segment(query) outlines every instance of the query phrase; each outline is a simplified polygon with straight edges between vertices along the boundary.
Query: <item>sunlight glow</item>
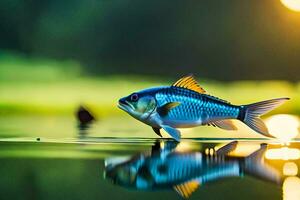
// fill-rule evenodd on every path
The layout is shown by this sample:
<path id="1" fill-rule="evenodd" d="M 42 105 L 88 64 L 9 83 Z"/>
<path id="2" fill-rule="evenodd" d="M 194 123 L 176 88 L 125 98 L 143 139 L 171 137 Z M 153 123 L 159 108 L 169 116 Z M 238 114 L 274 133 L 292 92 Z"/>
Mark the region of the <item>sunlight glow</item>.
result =
<path id="1" fill-rule="evenodd" d="M 260 144 L 239 144 L 234 151 L 229 153 L 230 156 L 243 157 L 247 156 L 251 154 L 257 150 L 260 149 Z"/>
<path id="2" fill-rule="evenodd" d="M 300 195 L 300 179 L 298 177 L 292 176 L 294 177 L 288 177 L 285 179 L 282 187 L 283 191 L 283 200 L 298 200 Z"/>
<path id="3" fill-rule="evenodd" d="M 284 164 L 283 169 L 283 174 L 287 176 L 296 176 L 298 173 L 298 168 L 296 164 L 297 163 L 292 162 L 288 162 Z"/>
<path id="4" fill-rule="evenodd" d="M 191 143 L 187 142 L 181 142 L 177 145 L 176 150 L 176 151 L 180 152 L 184 152 L 191 151 L 193 149 Z"/>
<path id="5" fill-rule="evenodd" d="M 298 12 L 300 12 L 300 0 L 281 0 L 281 2 L 283 5 L 291 10 Z"/>
<path id="6" fill-rule="evenodd" d="M 299 122 L 299 118 L 296 116 L 285 114 L 280 114 L 278 115 L 274 115 L 269 118 L 266 120 L 266 124 L 269 130 L 270 134 L 277 138 L 284 143 L 288 143 L 289 141 L 297 136 L 299 132 L 299 128 L 300 124 Z"/>
<path id="7" fill-rule="evenodd" d="M 165 142 L 161 141 L 160 144 L 160 148 L 163 149 L 165 148 Z"/>
<path id="8" fill-rule="evenodd" d="M 212 147 L 209 152 L 210 156 L 213 156 L 214 154 L 214 149 Z"/>
<path id="9" fill-rule="evenodd" d="M 272 149 L 268 149 L 266 152 L 265 157 L 270 160 L 295 160 L 300 159 L 300 150 L 295 148 L 281 147 L 283 148 Z"/>
<path id="10" fill-rule="evenodd" d="M 209 148 L 206 148 L 205 150 L 205 154 L 208 155 L 209 155 Z"/>

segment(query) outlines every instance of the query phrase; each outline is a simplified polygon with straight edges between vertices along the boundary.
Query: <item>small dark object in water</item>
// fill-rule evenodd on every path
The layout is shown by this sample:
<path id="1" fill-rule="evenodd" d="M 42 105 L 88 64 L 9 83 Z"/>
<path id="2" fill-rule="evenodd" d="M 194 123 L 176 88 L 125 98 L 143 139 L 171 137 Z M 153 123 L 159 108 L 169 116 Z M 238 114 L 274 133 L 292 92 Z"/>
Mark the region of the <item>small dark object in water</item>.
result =
<path id="1" fill-rule="evenodd" d="M 40 141 L 40 138 L 36 138 L 37 141 Z"/>
<path id="2" fill-rule="evenodd" d="M 81 105 L 78 110 L 76 114 L 77 120 L 79 121 L 80 125 L 86 125 L 90 123 L 95 120 L 94 116 L 85 108 Z"/>
<path id="3" fill-rule="evenodd" d="M 91 123 L 95 121 L 95 117 L 83 106 L 81 105 L 78 109 L 77 114 L 76 112 L 76 116 L 78 123 L 79 136 L 83 136 L 87 135 L 87 131 L 90 127 Z"/>

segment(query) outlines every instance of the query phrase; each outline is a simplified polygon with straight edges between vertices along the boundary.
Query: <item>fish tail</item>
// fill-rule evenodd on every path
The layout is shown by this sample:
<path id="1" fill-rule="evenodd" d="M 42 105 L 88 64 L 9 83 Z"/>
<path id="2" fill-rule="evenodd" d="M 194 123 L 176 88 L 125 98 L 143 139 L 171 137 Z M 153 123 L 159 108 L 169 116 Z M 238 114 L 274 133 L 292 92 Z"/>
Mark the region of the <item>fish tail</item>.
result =
<path id="1" fill-rule="evenodd" d="M 260 148 L 245 158 L 244 162 L 242 166 L 242 170 L 244 173 L 262 180 L 268 181 L 279 184 L 282 182 L 282 178 L 280 174 L 277 170 L 265 163 L 264 164 L 263 158 L 264 160 L 264 155 L 267 149 L 267 144 L 262 143 Z"/>
<path id="2" fill-rule="evenodd" d="M 272 137 L 269 133 L 267 128 L 265 124 L 260 118 L 260 116 L 267 113 L 272 110 L 281 105 L 286 101 L 290 99 L 288 98 L 276 98 L 278 99 L 273 99 L 259 102 L 247 105 L 240 106 L 240 109 L 239 114 L 237 119 L 241 120 L 243 122 L 252 129 L 261 134 L 268 137 Z"/>

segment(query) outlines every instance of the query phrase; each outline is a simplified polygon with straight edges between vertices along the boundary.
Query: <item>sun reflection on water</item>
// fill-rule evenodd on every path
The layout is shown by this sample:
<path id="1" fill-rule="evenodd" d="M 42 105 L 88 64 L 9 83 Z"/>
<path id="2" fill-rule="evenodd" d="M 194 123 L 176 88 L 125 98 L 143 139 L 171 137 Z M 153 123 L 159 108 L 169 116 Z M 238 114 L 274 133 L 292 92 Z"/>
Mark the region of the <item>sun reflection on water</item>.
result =
<path id="1" fill-rule="evenodd" d="M 296 176 L 298 173 L 298 168 L 296 164 L 297 163 L 292 162 L 288 162 L 284 164 L 283 169 L 283 174 L 287 176 Z"/>
<path id="2" fill-rule="evenodd" d="M 296 138 L 299 133 L 299 129 L 300 125 L 298 116 L 283 114 L 278 115 L 274 115 L 267 119 L 266 123 L 269 130 L 270 134 L 277 138 L 282 143 L 283 147 L 273 149 L 269 149 L 266 151 L 265 158 L 271 160 L 296 160 L 300 159 L 300 150 L 297 148 L 292 148 L 288 147 L 292 139 Z M 283 166 L 283 173 L 286 177 L 284 180 L 282 187 L 283 193 L 283 200 L 294 200 L 299 199 L 300 195 L 300 178 L 297 177 L 298 171 L 298 165 L 294 162 L 286 162 Z"/>
<path id="3" fill-rule="evenodd" d="M 231 156 L 244 157 L 248 156 L 252 153 L 258 150 L 259 148 L 260 150 L 260 144 L 246 143 L 242 143 L 244 144 L 237 145 L 236 149 L 228 154 Z"/>
<path id="4" fill-rule="evenodd" d="M 193 149 L 191 143 L 187 142 L 181 142 L 177 145 L 176 150 L 176 151 L 181 152 L 185 152 L 190 150 Z"/>
<path id="5" fill-rule="evenodd" d="M 283 190 L 283 199 L 286 200 L 299 200 L 300 194 L 300 178 L 299 178 L 295 176 L 290 176 L 292 177 L 287 177 L 284 181 L 282 188 Z"/>
<path id="6" fill-rule="evenodd" d="M 300 151 L 299 149 L 286 147 L 282 147 L 280 148 L 272 149 L 268 149 L 265 155 L 266 158 L 270 160 L 296 160 L 300 158 Z"/>

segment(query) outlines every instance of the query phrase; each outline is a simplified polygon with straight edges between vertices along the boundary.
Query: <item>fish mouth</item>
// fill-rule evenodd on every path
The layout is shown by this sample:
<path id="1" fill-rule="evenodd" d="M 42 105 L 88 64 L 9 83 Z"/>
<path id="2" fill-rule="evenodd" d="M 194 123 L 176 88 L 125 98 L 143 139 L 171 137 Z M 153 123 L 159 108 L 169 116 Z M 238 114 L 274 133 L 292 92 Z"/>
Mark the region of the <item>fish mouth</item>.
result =
<path id="1" fill-rule="evenodd" d="M 131 105 L 126 101 L 120 100 L 118 106 L 120 109 L 125 111 L 128 112 L 128 111 L 133 109 Z"/>

